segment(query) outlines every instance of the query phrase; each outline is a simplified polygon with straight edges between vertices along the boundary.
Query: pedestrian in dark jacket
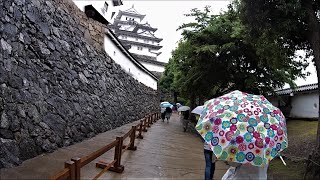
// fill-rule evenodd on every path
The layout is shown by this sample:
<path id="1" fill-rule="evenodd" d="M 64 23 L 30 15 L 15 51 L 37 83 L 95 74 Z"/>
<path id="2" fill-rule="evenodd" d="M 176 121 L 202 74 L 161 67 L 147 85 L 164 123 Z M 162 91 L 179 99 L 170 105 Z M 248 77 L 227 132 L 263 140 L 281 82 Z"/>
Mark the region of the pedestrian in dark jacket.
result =
<path id="1" fill-rule="evenodd" d="M 165 117 L 167 120 L 168 123 L 170 118 L 171 117 L 172 111 L 173 110 L 169 107 L 166 107 L 165 113 Z"/>

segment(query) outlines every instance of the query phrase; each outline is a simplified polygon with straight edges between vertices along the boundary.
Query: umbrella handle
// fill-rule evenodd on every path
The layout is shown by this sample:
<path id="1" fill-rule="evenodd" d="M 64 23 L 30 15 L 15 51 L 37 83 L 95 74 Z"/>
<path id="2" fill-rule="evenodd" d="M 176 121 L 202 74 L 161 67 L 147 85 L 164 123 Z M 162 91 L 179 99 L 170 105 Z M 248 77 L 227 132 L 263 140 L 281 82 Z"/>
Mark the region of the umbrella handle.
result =
<path id="1" fill-rule="evenodd" d="M 286 166 L 286 164 L 284 160 L 280 154 L 279 152 L 279 156 L 285 166 Z"/>

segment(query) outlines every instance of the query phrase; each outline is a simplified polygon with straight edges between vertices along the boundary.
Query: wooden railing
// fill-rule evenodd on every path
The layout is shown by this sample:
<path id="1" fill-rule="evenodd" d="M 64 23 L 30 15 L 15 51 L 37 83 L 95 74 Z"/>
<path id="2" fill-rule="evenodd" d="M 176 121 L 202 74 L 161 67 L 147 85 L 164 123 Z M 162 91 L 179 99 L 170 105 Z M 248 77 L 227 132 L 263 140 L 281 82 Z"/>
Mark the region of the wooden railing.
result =
<path id="1" fill-rule="evenodd" d="M 125 135 L 118 137 L 114 141 L 109 144 L 86 156 L 81 158 L 77 157 L 72 158 L 71 161 L 65 161 L 65 168 L 50 178 L 52 180 L 80 180 L 81 174 L 81 168 L 94 160 L 99 157 L 113 148 L 115 148 L 114 159 L 113 161 L 109 163 L 102 161 L 96 162 L 96 167 L 103 169 L 100 173 L 96 175 L 93 179 L 97 179 L 104 173 L 108 171 L 114 171 L 112 172 L 122 173 L 125 167 L 121 163 L 121 157 L 124 152 L 128 150 L 134 151 L 138 149 L 134 144 L 136 138 L 143 139 L 142 132 L 147 132 L 147 128 L 148 128 L 161 117 L 159 113 L 153 113 L 140 120 L 140 123 L 132 127 Z M 123 145 L 123 143 L 126 138 L 130 138 L 128 145 Z"/>
<path id="2" fill-rule="evenodd" d="M 75 180 L 75 163 L 72 161 L 66 161 L 65 164 L 65 168 L 61 171 L 52 177 L 51 178 L 51 179 L 60 180 L 67 180 L 65 179 Z"/>

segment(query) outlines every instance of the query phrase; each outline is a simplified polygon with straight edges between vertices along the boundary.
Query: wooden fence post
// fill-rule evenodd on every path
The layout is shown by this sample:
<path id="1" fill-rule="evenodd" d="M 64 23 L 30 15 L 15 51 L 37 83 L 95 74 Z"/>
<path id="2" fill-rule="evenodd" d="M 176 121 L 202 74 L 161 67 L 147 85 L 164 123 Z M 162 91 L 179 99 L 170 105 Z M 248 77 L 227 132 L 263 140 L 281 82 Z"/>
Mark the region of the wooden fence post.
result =
<path id="1" fill-rule="evenodd" d="M 143 131 L 146 132 L 147 132 L 147 118 L 144 118 L 143 123 L 144 121 L 143 126 Z"/>
<path id="2" fill-rule="evenodd" d="M 140 119 L 139 129 L 139 133 L 137 137 L 137 138 L 142 139 L 143 139 L 142 132 L 143 125 L 143 121 L 141 120 Z"/>
<path id="3" fill-rule="evenodd" d="M 156 122 L 156 113 L 153 113 L 153 122 Z"/>
<path id="4" fill-rule="evenodd" d="M 152 116 L 148 115 L 147 120 L 147 127 L 151 127 L 150 124 L 150 120 L 151 118 L 150 117 Z"/>
<path id="5" fill-rule="evenodd" d="M 76 180 L 80 180 L 81 178 L 81 172 L 80 174 L 81 168 L 81 159 L 79 157 L 75 157 L 70 160 L 73 161 L 75 164 L 75 178 Z"/>
<path id="6" fill-rule="evenodd" d="M 134 152 L 137 148 L 138 147 L 134 145 L 135 140 L 136 136 L 136 126 L 132 126 L 133 131 L 130 136 L 130 145 L 128 149 L 129 150 L 133 150 Z"/>
<path id="7" fill-rule="evenodd" d="M 75 170 L 75 163 L 72 161 L 66 161 L 65 164 L 65 168 L 68 168 L 70 172 L 70 178 L 68 179 L 72 180 L 75 180 L 75 175 L 76 177 Z"/>
<path id="8" fill-rule="evenodd" d="M 150 119 L 150 123 L 152 126 L 153 122 L 153 114 L 151 114 Z"/>
<path id="9" fill-rule="evenodd" d="M 115 164 L 108 170 L 113 171 L 118 173 L 122 173 L 124 169 L 124 166 L 121 165 L 121 159 L 122 151 L 123 141 L 123 137 L 116 137 L 116 140 L 118 140 L 118 143 L 116 147 L 115 148 L 114 160 L 116 160 Z"/>

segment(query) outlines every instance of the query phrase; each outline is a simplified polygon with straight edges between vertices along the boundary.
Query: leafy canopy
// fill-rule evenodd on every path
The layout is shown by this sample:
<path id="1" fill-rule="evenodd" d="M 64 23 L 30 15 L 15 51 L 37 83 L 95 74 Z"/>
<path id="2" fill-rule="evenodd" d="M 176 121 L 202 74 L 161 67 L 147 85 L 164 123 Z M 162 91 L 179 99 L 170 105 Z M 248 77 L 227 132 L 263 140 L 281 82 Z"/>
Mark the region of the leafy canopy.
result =
<path id="1" fill-rule="evenodd" d="M 210 7 L 205 7 L 203 11 L 196 9 L 192 9 L 190 14 L 186 14 L 195 18 L 196 22 L 193 22 L 181 25 L 178 29 L 183 30 L 182 34 L 183 36 L 177 48 L 172 52 L 172 56 L 166 68 L 160 84 L 162 87 L 172 91 L 179 91 L 183 97 L 188 98 L 196 96 L 197 97 L 206 99 L 214 97 L 235 89 L 251 93 L 260 94 L 272 92 L 274 88 L 282 87 L 287 83 L 294 85 L 295 78 L 306 76 L 300 71 L 306 67 L 307 63 L 302 60 L 297 61 L 288 55 L 289 48 L 280 48 L 284 45 L 276 41 L 269 41 L 263 42 L 263 37 L 256 38 L 251 36 L 248 29 L 244 24 L 241 18 L 241 13 L 238 2 L 228 6 L 228 10 L 218 15 L 210 15 Z"/>

